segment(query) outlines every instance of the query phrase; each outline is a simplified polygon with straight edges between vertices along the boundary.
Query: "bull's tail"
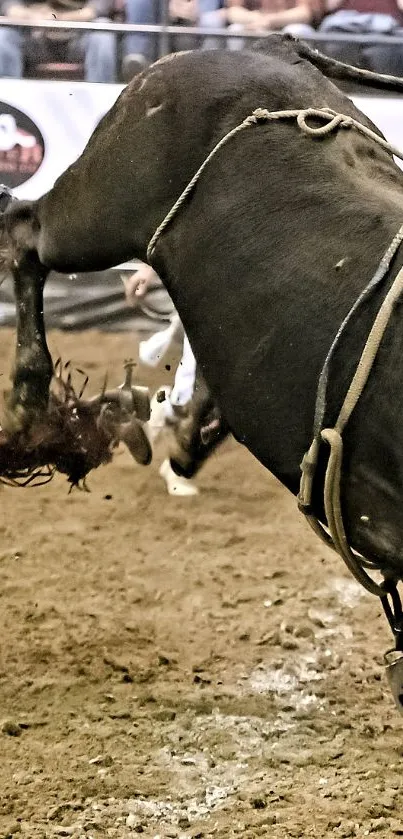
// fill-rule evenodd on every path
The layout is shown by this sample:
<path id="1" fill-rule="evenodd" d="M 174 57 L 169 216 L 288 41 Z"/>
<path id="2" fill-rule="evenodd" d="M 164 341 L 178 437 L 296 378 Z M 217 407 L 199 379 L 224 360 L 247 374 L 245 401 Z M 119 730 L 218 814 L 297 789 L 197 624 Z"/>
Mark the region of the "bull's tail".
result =
<path id="1" fill-rule="evenodd" d="M 358 83 L 369 87 L 392 92 L 403 92 L 403 78 L 391 75 L 381 74 L 349 65 L 320 53 L 317 49 L 312 48 L 309 44 L 289 34 L 273 34 L 264 39 L 254 42 L 253 49 L 271 54 L 276 46 L 283 50 L 286 42 L 299 57 L 308 61 L 323 73 L 326 77 L 336 80 Z"/>
<path id="2" fill-rule="evenodd" d="M 403 92 L 403 78 L 390 75 L 377 73 L 347 64 L 327 56 L 312 48 L 308 43 L 295 39 L 295 47 L 299 56 L 306 59 L 317 68 L 326 76 L 330 78 L 342 81 L 349 81 L 380 89 L 398 92 Z"/>

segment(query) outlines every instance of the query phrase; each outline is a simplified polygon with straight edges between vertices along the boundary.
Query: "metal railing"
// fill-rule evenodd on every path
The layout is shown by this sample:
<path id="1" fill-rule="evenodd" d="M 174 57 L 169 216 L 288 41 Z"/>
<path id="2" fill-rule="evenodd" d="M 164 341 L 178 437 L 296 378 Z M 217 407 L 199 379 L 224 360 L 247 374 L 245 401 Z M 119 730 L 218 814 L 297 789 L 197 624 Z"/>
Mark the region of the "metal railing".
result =
<path id="1" fill-rule="evenodd" d="M 225 41 L 229 39 L 254 40 L 264 39 L 271 33 L 267 31 L 258 32 L 238 31 L 233 31 L 226 28 L 215 28 L 196 26 L 185 26 L 157 24 L 139 24 L 117 23 L 106 21 L 76 22 L 52 20 L 35 21 L 29 20 L 16 20 L 0 16 L 0 26 L 24 29 L 42 29 L 76 31 L 104 31 L 113 32 L 120 36 L 131 34 L 158 35 L 160 42 L 163 35 L 184 35 L 200 39 L 213 37 Z M 381 35 L 370 33 L 360 34 L 314 31 L 303 36 L 303 40 L 319 42 L 335 42 L 346 43 L 392 45 L 403 44 L 403 27 L 402 34 Z M 161 55 L 167 54 L 168 50 L 164 50 Z"/>
<path id="2" fill-rule="evenodd" d="M 169 25 L 168 6 L 166 0 L 163 4 L 163 15 L 161 24 L 140 24 L 118 23 L 110 21 L 101 21 L 81 22 L 50 20 L 18 20 L 0 16 L 0 27 L 6 27 L 23 30 L 29 29 L 42 30 L 85 32 L 111 32 L 116 34 L 119 48 L 118 53 L 119 57 L 124 36 L 132 34 L 139 34 L 153 36 L 158 40 L 158 53 L 161 58 L 170 52 L 170 36 L 184 36 L 195 40 L 195 48 L 206 38 L 212 38 L 222 41 L 224 46 L 226 41 L 237 39 L 250 42 L 266 38 L 270 33 L 266 31 L 259 32 L 233 31 L 226 28 L 215 28 L 196 26 Z M 391 47 L 399 45 L 403 48 L 403 27 L 400 34 L 380 35 L 372 33 L 358 34 L 335 32 L 322 32 L 315 30 L 303 36 L 303 40 L 312 42 L 316 45 L 325 44 L 352 44 L 363 47 L 373 45 Z"/>

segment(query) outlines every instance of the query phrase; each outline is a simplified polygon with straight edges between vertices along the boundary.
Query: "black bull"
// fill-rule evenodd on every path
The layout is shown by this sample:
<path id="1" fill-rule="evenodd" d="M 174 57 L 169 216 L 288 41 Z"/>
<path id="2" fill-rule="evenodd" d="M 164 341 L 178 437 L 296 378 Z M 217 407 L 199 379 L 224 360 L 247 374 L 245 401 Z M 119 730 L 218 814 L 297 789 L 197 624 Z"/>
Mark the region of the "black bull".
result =
<path id="1" fill-rule="evenodd" d="M 339 130 L 322 139 L 311 139 L 290 120 L 259 125 L 236 136 L 210 161 L 193 192 L 156 244 L 153 262 L 177 308 L 210 391 L 233 435 L 294 493 L 298 493 L 301 460 L 311 441 L 318 376 L 335 333 L 403 222 L 403 176 L 389 152 L 356 131 Z M 46 407 L 52 369 L 43 326 L 43 287 L 48 271 L 75 272 L 102 270 L 135 257 L 146 260 L 149 239 L 216 143 L 257 108 L 272 110 L 326 107 L 353 117 L 379 134 L 375 126 L 322 74 L 359 81 L 363 73 L 330 60 L 291 40 L 274 35 L 265 42 L 264 51 L 184 53 L 157 63 L 134 79 L 96 129 L 81 157 L 59 178 L 52 190 L 38 201 L 16 203 L 0 220 L 1 261 L 14 275 L 17 306 L 17 351 L 8 423 L 24 425 Z M 345 431 L 342 495 L 346 531 L 351 545 L 400 578 L 403 572 L 403 324 L 400 306 L 394 310 L 370 379 Z M 384 283 L 346 330 L 331 365 L 325 424 L 333 424 L 383 295 L 403 262 L 401 247 Z M 372 85 L 402 91 L 403 80 L 372 76 Z M 323 519 L 320 468 L 313 496 L 313 509 Z"/>

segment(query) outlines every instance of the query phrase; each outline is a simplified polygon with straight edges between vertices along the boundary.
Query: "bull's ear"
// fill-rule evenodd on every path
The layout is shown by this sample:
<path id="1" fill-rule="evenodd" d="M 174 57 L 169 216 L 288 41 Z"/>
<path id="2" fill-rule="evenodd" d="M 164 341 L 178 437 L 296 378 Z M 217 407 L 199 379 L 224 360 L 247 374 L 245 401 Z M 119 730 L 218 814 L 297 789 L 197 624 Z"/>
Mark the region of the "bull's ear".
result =
<path id="1" fill-rule="evenodd" d="M 134 459 L 141 465 L 149 465 L 152 459 L 152 449 L 148 438 L 141 423 L 133 416 L 129 422 L 120 424 L 116 429 L 119 439 L 126 445 Z"/>
<path id="2" fill-rule="evenodd" d="M 101 412 L 97 421 L 99 426 L 109 437 L 117 443 L 122 442 L 126 445 L 134 459 L 142 465 L 148 465 L 152 459 L 152 449 L 148 438 L 141 423 L 134 414 L 126 421 L 121 421 L 118 415 L 106 405 Z"/>
<path id="3" fill-rule="evenodd" d="M 150 404 L 149 391 L 147 387 L 137 386 L 132 386 L 131 390 L 133 400 L 134 410 L 138 419 L 142 422 L 148 422 L 150 418 Z"/>

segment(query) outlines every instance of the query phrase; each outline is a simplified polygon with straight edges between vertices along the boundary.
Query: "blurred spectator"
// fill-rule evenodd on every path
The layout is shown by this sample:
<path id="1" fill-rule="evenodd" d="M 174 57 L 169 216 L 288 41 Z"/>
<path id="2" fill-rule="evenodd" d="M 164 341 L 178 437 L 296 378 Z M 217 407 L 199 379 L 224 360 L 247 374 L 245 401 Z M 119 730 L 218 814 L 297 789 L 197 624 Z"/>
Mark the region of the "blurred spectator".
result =
<path id="1" fill-rule="evenodd" d="M 25 66 L 47 63 L 59 63 L 84 61 L 85 79 L 90 82 L 114 82 L 116 77 L 116 44 L 115 35 L 110 32 L 91 32 L 83 34 L 72 31 L 41 30 L 37 29 L 23 30 L 0 26 L 0 76 L 19 78 L 23 76 Z M 1 14 L 12 20 L 42 21 L 46 20 L 81 21 L 81 22 L 110 20 L 113 12 L 113 0 L 52 0 L 48 3 L 32 0 L 4 0 Z"/>
<path id="2" fill-rule="evenodd" d="M 200 25 L 213 27 L 226 26 L 230 32 L 252 32 L 280 30 L 302 37 L 309 35 L 314 36 L 316 30 L 320 32 L 333 32 L 349 34 L 373 34 L 377 35 L 398 34 L 403 35 L 403 0 L 259 0 L 226 0 L 219 9 L 201 16 Z M 403 76 L 403 45 L 394 45 L 374 44 L 363 47 L 353 43 L 330 42 L 325 46 L 321 43 L 321 48 L 330 55 L 340 60 L 370 69 L 377 72 Z M 228 39 L 228 48 L 233 49 L 242 49 L 246 45 L 242 38 Z M 217 38 L 209 38 L 205 43 L 206 48 L 216 48 L 221 45 Z"/>
<path id="3" fill-rule="evenodd" d="M 324 13 L 323 0 L 224 0 L 216 10 L 200 14 L 200 26 L 215 28 L 225 27 L 232 33 L 250 32 L 281 31 L 289 32 L 297 35 L 312 31 L 321 21 Z M 229 49 L 244 49 L 245 41 L 241 38 L 228 38 L 227 45 Z M 224 44 L 220 39 L 212 37 L 207 39 L 204 45 L 207 49 L 218 48 Z"/>
<path id="4" fill-rule="evenodd" d="M 399 34 L 403 36 L 403 0 L 327 0 L 327 14 L 319 28 L 321 32 L 382 35 Z M 334 43 L 326 44 L 325 50 L 328 54 L 350 63 L 381 73 L 388 73 L 403 76 L 403 45 L 395 45 L 373 44 L 362 47 L 353 43 Z"/>
<path id="5" fill-rule="evenodd" d="M 158 57 L 157 51 L 158 38 L 149 34 L 133 34 L 126 36 L 125 41 L 123 65 L 124 77 L 127 79 L 140 72 L 152 61 Z M 179 25 L 190 26 L 199 24 L 200 15 L 219 9 L 220 0 L 168 0 L 168 12 L 170 25 Z M 126 0 L 126 22 L 134 24 L 160 24 L 163 18 L 162 11 L 163 5 L 162 0 Z M 170 49 L 173 51 L 197 48 L 197 40 L 188 36 L 177 36 L 171 39 Z"/>

